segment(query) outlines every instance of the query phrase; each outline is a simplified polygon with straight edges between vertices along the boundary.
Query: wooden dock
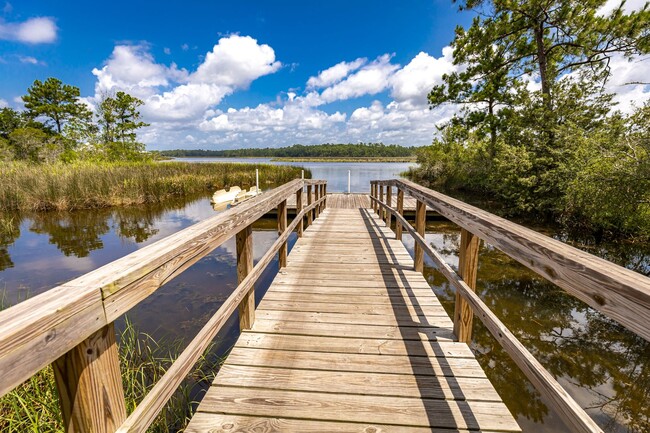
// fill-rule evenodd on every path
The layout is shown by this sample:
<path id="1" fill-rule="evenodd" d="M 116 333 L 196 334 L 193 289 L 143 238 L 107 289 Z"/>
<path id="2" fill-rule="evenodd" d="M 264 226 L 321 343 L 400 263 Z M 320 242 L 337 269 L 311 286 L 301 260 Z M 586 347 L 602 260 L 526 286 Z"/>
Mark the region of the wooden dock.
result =
<path id="1" fill-rule="evenodd" d="M 370 195 L 365 193 L 327 193 L 327 200 L 328 202 L 327 207 L 332 208 L 353 209 L 364 208 L 371 208 L 371 204 Z M 416 206 L 417 200 L 412 197 L 404 197 L 403 213 L 408 216 L 414 216 L 416 211 Z M 287 208 L 291 214 L 295 214 L 296 210 L 296 197 L 294 196 L 287 200 Z M 427 207 L 427 217 L 430 218 L 441 217 L 429 207 Z M 397 207 L 397 197 L 391 197 L 392 207 Z M 306 193 L 303 193 L 303 203 L 307 203 Z"/>
<path id="2" fill-rule="evenodd" d="M 186 431 L 190 433 L 225 432 L 429 432 L 433 429 L 519 431 L 519 427 L 501 400 L 466 344 L 454 341 L 452 322 L 422 275 L 413 269 L 413 260 L 403 245 L 378 217 L 353 195 L 339 194 L 333 201 L 328 197 L 328 207 L 296 243 L 288 257 L 287 267 L 281 270 L 257 308 L 253 328 L 243 332 L 198 408 Z"/>
<path id="3" fill-rule="evenodd" d="M 650 278 L 614 264 L 452 198 L 403 179 L 371 181 L 371 194 L 327 194 L 326 180 L 296 179 L 135 251 L 130 254 L 0 312 L 0 396 L 4 396 L 46 367 L 51 367 L 55 380 L 65 433 L 145 433 L 235 312 L 239 315 L 240 336 L 185 430 L 191 433 L 279 432 L 299 433 L 393 433 L 508 432 L 520 429 L 469 349 L 473 319 L 479 319 L 570 431 L 578 433 L 603 433 L 599 426 L 475 293 L 481 239 L 650 342 Z M 235 240 L 238 285 L 128 416 L 114 322 L 165 284 L 234 236 Z M 425 238 L 428 209 L 459 226 L 458 269 L 453 269 Z M 422 274 L 426 254 L 456 293 L 452 322 Z M 253 224 L 271 212 L 276 213 L 278 238 L 256 262 L 253 257 Z M 256 300 L 255 286 L 270 264 L 280 268 L 265 296 Z M 414 242 L 413 258 L 402 245 L 402 234 L 408 234 Z M 415 221 L 412 225 L 404 210 L 414 202 Z M 299 237 L 289 255 L 287 242 L 294 232 Z M 292 200 L 295 218 L 286 218 Z"/>

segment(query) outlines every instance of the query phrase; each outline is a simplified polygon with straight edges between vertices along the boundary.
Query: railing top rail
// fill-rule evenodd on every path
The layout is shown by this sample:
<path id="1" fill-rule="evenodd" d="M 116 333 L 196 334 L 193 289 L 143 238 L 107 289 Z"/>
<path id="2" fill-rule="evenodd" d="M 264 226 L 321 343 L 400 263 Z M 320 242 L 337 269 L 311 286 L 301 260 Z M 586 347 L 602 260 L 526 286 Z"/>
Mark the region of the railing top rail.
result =
<path id="1" fill-rule="evenodd" d="M 398 187 L 459 226 L 473 233 L 571 294 L 616 321 L 650 342 L 650 278 L 561 242 L 458 200 L 407 180 L 399 179 L 371 181 L 371 184 Z"/>
<path id="2" fill-rule="evenodd" d="M 326 182 L 296 179 L 247 201 L 231 209 L 189 227 L 66 283 L 0 312 L 0 379 L 0 396 L 4 394 L 70 350 L 90 335 L 113 321 L 238 232 L 267 213 L 308 184 L 321 184 Z"/>

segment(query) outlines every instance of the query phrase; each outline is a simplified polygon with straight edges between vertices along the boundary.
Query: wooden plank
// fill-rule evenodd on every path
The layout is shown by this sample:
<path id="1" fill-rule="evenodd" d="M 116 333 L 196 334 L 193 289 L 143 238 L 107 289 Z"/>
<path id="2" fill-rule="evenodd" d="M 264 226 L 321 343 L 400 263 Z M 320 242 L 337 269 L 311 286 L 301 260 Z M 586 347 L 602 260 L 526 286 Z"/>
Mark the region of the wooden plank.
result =
<path id="1" fill-rule="evenodd" d="M 296 208 L 297 212 L 298 212 L 302 211 L 303 207 L 303 191 L 302 189 L 296 193 Z M 304 229 L 303 221 L 304 217 L 300 217 L 300 220 L 297 229 L 297 233 L 298 237 L 302 237 Z"/>
<path id="2" fill-rule="evenodd" d="M 268 418 L 252 416 L 197 412 L 184 432 L 189 433 L 236 433 L 253 432 L 276 433 L 411 433 L 469 433 L 468 430 L 433 429 L 429 427 L 412 427 L 389 425 L 382 425 L 368 422 L 360 423 L 333 422 L 272 417 Z M 495 433 L 483 430 L 482 433 Z"/>
<path id="3" fill-rule="evenodd" d="M 404 276 L 398 279 L 390 279 L 386 280 L 382 275 L 374 275 L 369 278 L 364 277 L 359 279 L 350 280 L 348 276 L 336 274 L 317 276 L 303 275 L 287 272 L 278 275 L 274 281 L 276 285 L 318 286 L 326 288 L 335 287 L 344 287 L 353 290 L 364 288 L 385 288 L 389 289 L 393 288 L 430 289 L 429 285 L 424 281 L 419 281 L 412 277 Z"/>
<path id="4" fill-rule="evenodd" d="M 465 344 L 451 341 L 408 341 L 381 339 L 363 339 L 332 337 L 321 337 L 256 333 L 251 331 L 243 332 L 236 343 L 236 347 L 250 347 L 279 350 L 289 350 L 337 353 L 364 353 L 386 355 L 405 355 L 413 357 L 418 356 L 430 357 L 444 354 L 448 357 L 464 357 L 473 358 L 473 354 Z"/>
<path id="5" fill-rule="evenodd" d="M 411 297 L 419 299 L 426 298 L 438 299 L 435 294 L 429 287 L 420 286 L 424 288 L 413 288 L 409 284 L 407 288 L 401 287 L 381 287 L 381 285 L 376 285 L 373 287 L 353 287 L 348 284 L 331 285 L 317 284 L 310 285 L 293 283 L 291 284 L 285 284 L 274 282 L 270 287 L 267 293 L 274 292 L 299 293 L 306 294 L 324 294 L 341 296 L 350 295 L 357 297 L 374 297 L 385 298 L 389 296 L 404 297 Z"/>
<path id="6" fill-rule="evenodd" d="M 307 185 L 307 202 L 308 206 L 312 204 L 313 200 L 312 190 L 312 186 L 311 185 Z M 313 221 L 313 212 L 308 212 L 307 216 L 307 220 L 308 226 L 309 227 L 312 225 Z"/>
<path id="7" fill-rule="evenodd" d="M 426 214 L 425 205 L 423 201 L 418 201 L 416 207 L 416 224 L 415 228 L 417 232 L 422 236 L 424 236 L 425 230 Z M 414 254 L 414 266 L 415 270 L 419 272 L 423 272 L 424 254 L 423 250 L 419 244 L 416 244 Z"/>
<path id="8" fill-rule="evenodd" d="M 236 234 L 237 278 L 240 285 L 253 269 L 253 247 L 252 224 Z M 238 307 L 240 330 L 250 329 L 255 320 L 255 291 L 253 287 L 244 297 Z"/>
<path id="9" fill-rule="evenodd" d="M 286 199 L 278 204 L 277 219 L 277 227 L 278 235 L 282 235 L 285 231 L 287 227 L 287 218 Z M 280 246 L 279 253 L 279 264 L 280 268 L 287 267 L 287 258 L 288 250 L 286 241 Z"/>
<path id="10" fill-rule="evenodd" d="M 397 211 L 402 216 L 404 212 L 404 191 L 398 187 L 397 192 L 397 201 L 396 205 Z M 402 241 L 402 225 L 400 221 L 396 221 L 396 239 Z"/>
<path id="11" fill-rule="evenodd" d="M 253 327 L 252 331 L 261 333 L 274 334 L 286 334 L 310 336 L 324 336 L 354 338 L 388 339 L 397 340 L 426 340 L 430 341 L 441 340 L 454 340 L 454 335 L 450 328 L 428 327 L 408 327 L 377 325 L 366 325 L 356 324 L 352 326 L 348 323 L 341 324 L 319 323 L 310 323 L 288 320 L 284 321 L 260 319 Z"/>
<path id="12" fill-rule="evenodd" d="M 453 328 L 453 324 L 447 315 L 443 315 L 426 317 L 422 316 L 414 316 L 408 320 L 399 319 L 394 316 L 366 315 L 362 315 L 342 313 L 306 312 L 294 311 L 272 310 L 257 310 L 257 317 L 272 320 L 288 320 L 301 322 L 324 323 L 334 323 L 352 325 L 360 324 L 365 325 L 397 326 L 404 328 L 409 327 L 445 327 L 451 329 Z"/>
<path id="13" fill-rule="evenodd" d="M 270 301 L 296 302 L 313 303 L 326 303 L 330 304 L 343 302 L 350 304 L 364 304 L 392 306 L 433 306 L 442 307 L 437 297 L 431 295 L 424 297 L 393 295 L 395 296 L 359 296 L 351 292 L 343 298 L 340 294 L 305 293 L 269 290 L 263 299 Z"/>
<path id="14" fill-rule="evenodd" d="M 463 279 L 470 289 L 475 290 L 476 286 L 480 240 L 478 237 L 464 229 L 461 229 L 461 236 L 459 248 L 459 276 Z M 462 297 L 460 292 L 456 292 L 454 316 L 454 333 L 459 341 L 469 344 L 472 339 L 473 310 Z"/>
<path id="15" fill-rule="evenodd" d="M 307 418 L 317 420 L 330 421 L 363 422 L 370 419 L 378 423 L 397 424 L 409 426 L 453 428 L 488 429 L 507 431 L 518 431 L 519 427 L 512 418 L 503 415 L 509 414 L 503 403 L 423 399 L 396 397 L 336 394 L 228 387 L 211 387 L 202 402 L 200 412 L 210 412 L 249 415 L 253 414 L 270 417 Z"/>
<path id="16" fill-rule="evenodd" d="M 424 398 L 450 400 L 475 400 L 501 402 L 500 398 L 487 378 L 439 377 L 412 375 L 405 375 L 386 373 L 334 371 L 330 370 L 313 370 L 290 368 L 273 368 L 257 366 L 225 364 L 220 370 L 217 378 L 214 382 L 215 386 L 248 387 L 263 388 L 276 390 L 321 392 L 325 389 L 330 393 Z"/>
<path id="17" fill-rule="evenodd" d="M 269 299 L 263 299 L 258 306 L 258 310 L 267 309 L 272 310 L 293 311 L 334 313 L 363 314 L 393 315 L 404 319 L 416 316 L 446 316 L 447 314 L 441 306 L 436 306 L 424 305 L 415 307 L 407 305 L 403 306 L 399 305 L 352 304 L 347 304 L 344 298 L 337 303 L 304 304 L 300 302 L 282 301 L 276 301 Z"/>
<path id="18" fill-rule="evenodd" d="M 383 355 L 359 353 L 343 353 L 277 350 L 250 348 L 238 346 L 233 349 L 225 361 L 225 365 L 252 365 L 285 368 L 299 368 L 313 370 L 331 370 L 332 366 L 336 366 L 336 370 L 343 371 L 384 373 L 426 376 L 440 376 L 486 378 L 485 373 L 475 359 L 471 358 L 435 356 L 431 357 L 414 357 L 394 355 Z"/>
<path id="19" fill-rule="evenodd" d="M 113 433 L 126 418 L 126 409 L 114 327 L 112 322 L 93 334 L 57 360 L 52 364 L 62 412 L 63 425 L 66 432 L 73 433 Z"/>

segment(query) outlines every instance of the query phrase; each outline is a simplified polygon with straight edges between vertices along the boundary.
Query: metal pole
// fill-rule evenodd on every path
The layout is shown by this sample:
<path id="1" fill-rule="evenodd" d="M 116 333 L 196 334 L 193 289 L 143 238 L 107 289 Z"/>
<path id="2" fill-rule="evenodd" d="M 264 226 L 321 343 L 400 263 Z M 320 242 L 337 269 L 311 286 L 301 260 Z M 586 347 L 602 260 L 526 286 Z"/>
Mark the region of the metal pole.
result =
<path id="1" fill-rule="evenodd" d="M 258 195 L 260 191 L 259 188 L 259 171 L 260 170 L 256 169 L 256 187 Z"/>
<path id="2" fill-rule="evenodd" d="M 348 194 L 352 193 L 351 192 L 351 170 L 348 170 Z"/>

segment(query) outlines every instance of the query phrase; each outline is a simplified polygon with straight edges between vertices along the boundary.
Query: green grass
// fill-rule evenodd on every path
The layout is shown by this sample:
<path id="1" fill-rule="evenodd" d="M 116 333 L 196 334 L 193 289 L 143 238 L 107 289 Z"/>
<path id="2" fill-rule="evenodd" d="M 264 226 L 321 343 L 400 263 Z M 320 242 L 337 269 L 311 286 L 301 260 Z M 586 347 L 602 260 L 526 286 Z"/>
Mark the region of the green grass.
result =
<path id="1" fill-rule="evenodd" d="M 131 205 L 164 201 L 169 198 L 211 193 L 217 189 L 236 185 L 247 187 L 255 185 L 255 168 L 259 169 L 260 187 L 281 184 L 301 176 L 301 167 L 255 164 L 225 163 L 208 164 L 173 162 L 94 163 L 82 162 L 71 164 L 46 164 L 38 165 L 15 162 L 0 164 L 0 212 L 17 211 L 69 210 Z M 310 177 L 310 172 L 306 169 L 305 176 Z"/>

